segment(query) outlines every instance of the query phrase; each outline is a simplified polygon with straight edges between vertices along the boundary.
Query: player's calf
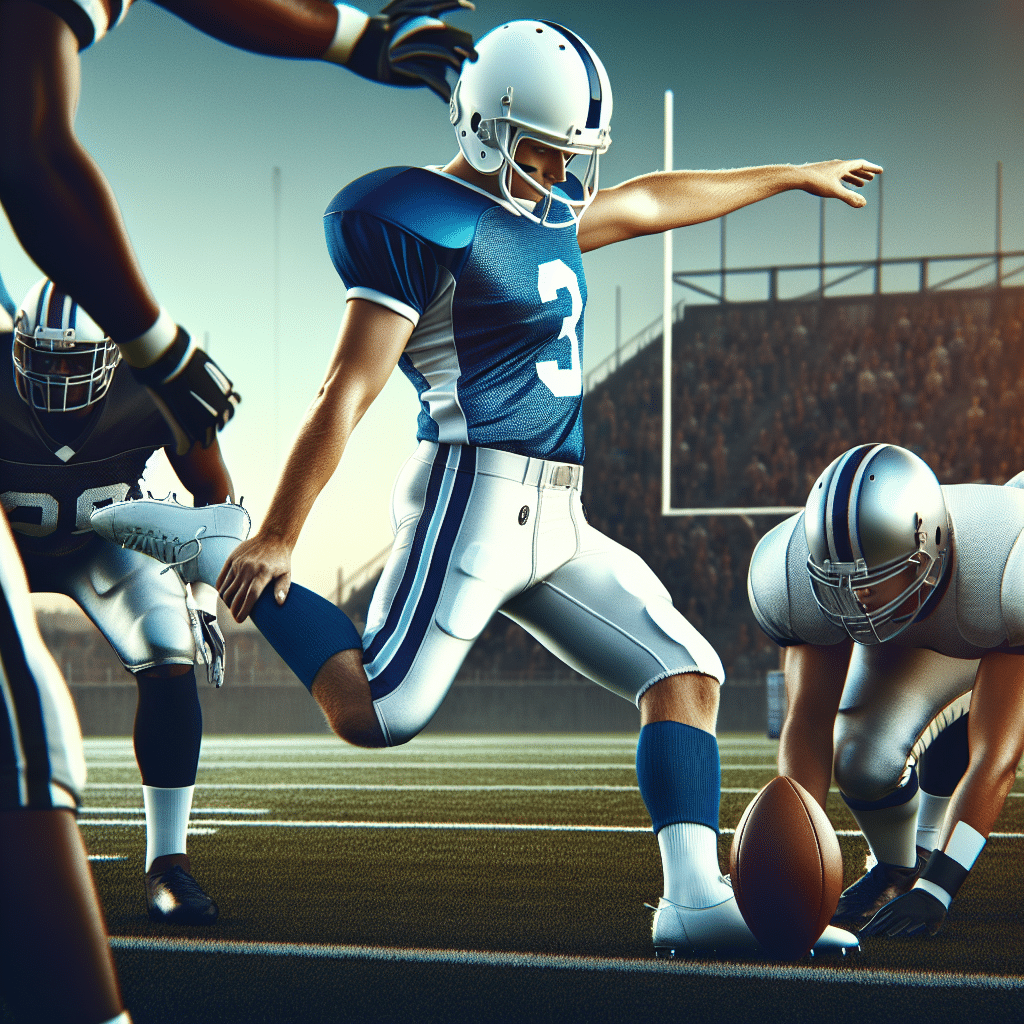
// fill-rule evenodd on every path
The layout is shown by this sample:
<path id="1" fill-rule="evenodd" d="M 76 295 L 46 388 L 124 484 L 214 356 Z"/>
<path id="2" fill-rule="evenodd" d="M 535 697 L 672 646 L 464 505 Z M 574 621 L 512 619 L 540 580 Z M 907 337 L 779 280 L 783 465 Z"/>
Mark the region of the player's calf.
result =
<path id="1" fill-rule="evenodd" d="M 311 692 L 336 735 L 354 745 L 372 748 L 387 746 L 387 742 L 374 710 L 368 682 L 363 668 L 360 650 L 343 650 L 332 656 L 318 671 L 311 685 Z"/>

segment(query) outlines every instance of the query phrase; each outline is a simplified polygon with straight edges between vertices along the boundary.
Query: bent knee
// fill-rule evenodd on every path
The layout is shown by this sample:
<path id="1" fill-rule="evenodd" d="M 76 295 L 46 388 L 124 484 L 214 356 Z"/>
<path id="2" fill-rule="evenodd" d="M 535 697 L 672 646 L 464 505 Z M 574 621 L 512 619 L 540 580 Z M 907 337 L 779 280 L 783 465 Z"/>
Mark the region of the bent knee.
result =
<path id="1" fill-rule="evenodd" d="M 834 757 L 834 773 L 837 785 L 845 796 L 862 801 L 874 802 L 887 796 L 899 787 L 906 765 L 906 753 L 881 749 L 869 743 L 848 739 L 837 742 Z"/>

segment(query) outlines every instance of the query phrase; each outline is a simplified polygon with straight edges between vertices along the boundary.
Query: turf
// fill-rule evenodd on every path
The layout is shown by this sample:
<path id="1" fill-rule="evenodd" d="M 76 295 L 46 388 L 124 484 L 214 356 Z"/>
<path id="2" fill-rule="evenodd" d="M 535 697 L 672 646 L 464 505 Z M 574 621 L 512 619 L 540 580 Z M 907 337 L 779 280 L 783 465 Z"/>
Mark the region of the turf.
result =
<path id="1" fill-rule="evenodd" d="M 136 1022 L 384 1021 L 816 1021 L 851 1017 L 859 1021 L 1019 1020 L 1024 998 L 1021 860 L 1024 799 L 1012 795 L 995 830 L 1012 836 L 991 839 L 939 936 L 930 940 L 867 939 L 856 958 L 782 965 L 663 962 L 651 956 L 649 902 L 656 902 L 661 886 L 657 844 L 635 785 L 632 736 L 522 738 L 424 737 L 399 750 L 367 754 L 326 738 L 209 739 L 205 742 L 189 847 L 197 879 L 221 904 L 221 920 L 205 930 L 152 925 L 145 914 L 142 885 L 144 838 L 137 774 L 127 740 L 88 740 L 90 786 L 80 820 L 91 856 L 93 864 L 126 1000 Z M 774 775 L 775 743 L 756 736 L 723 737 L 722 862 L 726 866 L 732 829 L 754 792 Z M 860 876 L 867 847 L 859 837 L 841 836 L 847 884 Z M 839 831 L 856 828 L 842 802 L 830 800 L 830 816 Z"/>

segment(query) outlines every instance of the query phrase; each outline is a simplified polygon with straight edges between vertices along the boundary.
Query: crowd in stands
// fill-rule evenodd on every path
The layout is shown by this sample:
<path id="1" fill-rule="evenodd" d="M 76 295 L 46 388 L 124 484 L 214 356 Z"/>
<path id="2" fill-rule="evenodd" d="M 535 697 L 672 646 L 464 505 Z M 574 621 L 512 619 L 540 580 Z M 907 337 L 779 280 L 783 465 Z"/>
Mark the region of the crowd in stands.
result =
<path id="1" fill-rule="evenodd" d="M 944 482 L 1004 482 L 1024 467 L 1024 345 L 1024 289 L 1015 289 L 833 299 L 822 302 L 691 307 L 673 334 L 672 505 L 677 508 L 802 506 L 816 477 L 831 460 L 858 442 L 896 442 L 918 453 Z M 746 570 L 754 546 L 782 515 L 661 516 L 661 344 L 654 342 L 585 397 L 587 452 L 583 497 L 592 524 L 644 557 L 670 590 L 675 604 L 715 644 L 732 679 L 759 677 L 779 663 L 779 651 L 758 629 L 746 601 Z M 509 622 L 497 616 L 467 661 L 466 674 L 511 673 L 528 677 L 560 672 L 560 663 Z"/>
<path id="2" fill-rule="evenodd" d="M 1004 482 L 1024 468 L 1024 288 L 931 294 L 828 299 L 823 302 L 690 307 L 674 331 L 671 498 L 675 508 L 802 506 L 815 478 L 830 461 L 857 442 L 895 442 L 918 452 L 944 482 Z M 661 344 L 657 339 L 585 396 L 584 410 L 587 453 L 583 499 L 593 525 L 644 557 L 669 589 L 674 602 L 719 651 L 731 681 L 750 682 L 779 664 L 779 651 L 756 626 L 746 596 L 746 571 L 754 545 L 782 514 L 661 515 Z M 571 680 L 576 676 L 516 625 L 497 615 L 472 650 L 460 678 L 467 680 Z M 257 633 L 230 630 L 229 679 L 241 683 L 281 682 L 291 675 Z M 101 681 L 124 674 L 94 630 L 69 637 L 62 661 L 74 680 Z M 372 582 L 345 606 L 358 622 L 366 613 Z"/>

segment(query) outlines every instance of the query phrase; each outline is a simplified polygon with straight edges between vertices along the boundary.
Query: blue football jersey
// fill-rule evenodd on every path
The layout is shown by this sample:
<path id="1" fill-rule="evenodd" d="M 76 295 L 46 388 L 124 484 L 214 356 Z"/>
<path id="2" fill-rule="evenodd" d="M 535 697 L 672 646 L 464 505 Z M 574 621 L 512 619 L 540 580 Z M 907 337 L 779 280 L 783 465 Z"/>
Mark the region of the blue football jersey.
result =
<path id="1" fill-rule="evenodd" d="M 415 325 L 399 365 L 417 390 L 421 405 L 417 433 L 418 439 L 501 449 L 527 456 L 581 464 L 584 457 L 582 426 L 582 351 L 586 289 L 580 250 L 573 227 L 551 229 L 511 212 L 503 202 L 454 177 L 426 168 L 399 167 L 379 170 L 357 180 L 338 193 L 325 212 L 325 233 L 331 258 L 351 297 L 371 300 L 402 314 Z M 562 193 L 576 200 L 582 194 L 578 181 L 568 178 Z M 557 202 L 553 218 L 570 214 Z"/>

